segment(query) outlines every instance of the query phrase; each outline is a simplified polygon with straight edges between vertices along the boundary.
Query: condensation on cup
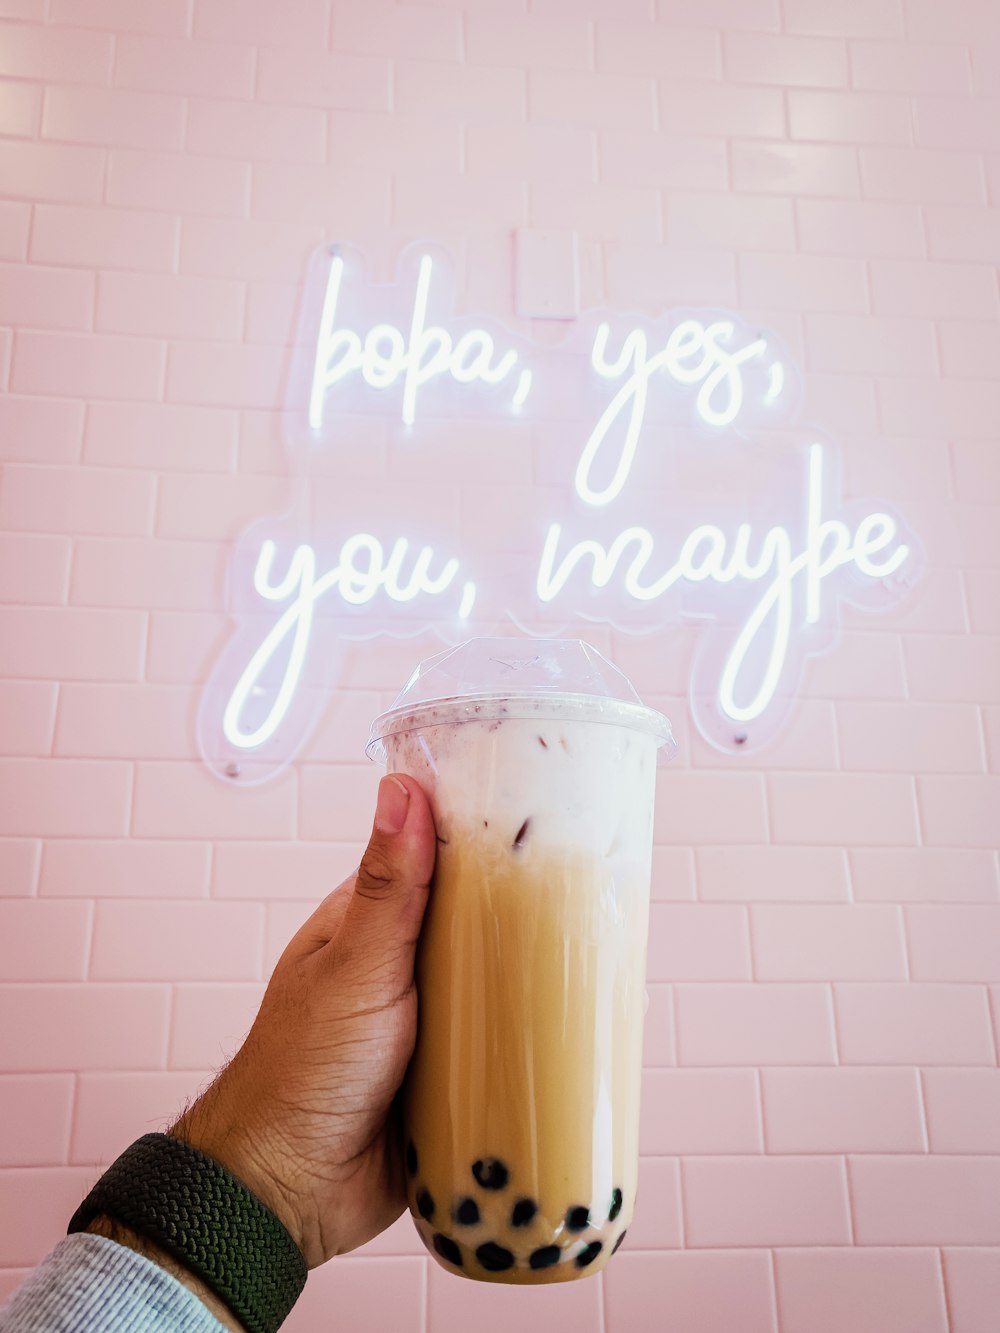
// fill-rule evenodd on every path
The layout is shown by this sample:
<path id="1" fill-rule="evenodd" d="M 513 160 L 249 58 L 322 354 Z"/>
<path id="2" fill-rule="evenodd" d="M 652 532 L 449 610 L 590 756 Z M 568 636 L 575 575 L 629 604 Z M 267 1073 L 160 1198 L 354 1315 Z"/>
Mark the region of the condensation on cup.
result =
<path id="1" fill-rule="evenodd" d="M 473 639 L 420 664 L 389 711 L 373 722 L 368 755 L 418 780 L 431 801 L 438 837 L 435 875 L 417 955 L 418 1038 L 403 1090 L 404 1150 L 410 1211 L 424 1244 L 446 1270 L 472 1279 L 524 1284 L 568 1281 L 598 1272 L 621 1245 L 632 1217 L 638 1179 L 638 1131 L 655 776 L 658 758 L 674 750 L 669 723 L 663 715 L 644 706 L 624 674 L 581 640 Z"/>

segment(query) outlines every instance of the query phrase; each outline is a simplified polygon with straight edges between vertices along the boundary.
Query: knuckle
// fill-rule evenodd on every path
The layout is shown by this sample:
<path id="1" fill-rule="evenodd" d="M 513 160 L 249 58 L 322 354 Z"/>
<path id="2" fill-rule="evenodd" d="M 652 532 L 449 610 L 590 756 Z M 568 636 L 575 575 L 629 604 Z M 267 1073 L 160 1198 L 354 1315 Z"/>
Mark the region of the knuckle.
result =
<path id="1" fill-rule="evenodd" d="M 391 891 L 396 881 L 396 877 L 387 863 L 379 854 L 368 851 L 363 859 L 358 869 L 355 887 L 355 893 L 364 898 L 375 900 L 381 900 Z"/>

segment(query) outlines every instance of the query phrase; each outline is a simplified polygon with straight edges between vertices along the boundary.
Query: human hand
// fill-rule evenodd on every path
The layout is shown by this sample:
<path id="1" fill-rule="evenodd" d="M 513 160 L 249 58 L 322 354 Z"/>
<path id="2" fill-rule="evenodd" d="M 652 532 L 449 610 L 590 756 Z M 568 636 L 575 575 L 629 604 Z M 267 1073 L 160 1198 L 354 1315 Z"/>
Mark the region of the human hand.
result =
<path id="1" fill-rule="evenodd" d="M 417 997 L 414 982 L 414 958 L 436 854 L 435 830 L 428 801 L 415 779 L 401 775 L 381 779 L 373 834 L 358 871 L 325 899 L 289 943 L 274 970 L 252 1030 L 227 1067 L 170 1131 L 224 1164 L 276 1213 L 298 1244 L 310 1268 L 366 1242 L 391 1224 L 406 1206 L 405 1171 L 400 1141 L 398 1092 L 416 1040 Z"/>

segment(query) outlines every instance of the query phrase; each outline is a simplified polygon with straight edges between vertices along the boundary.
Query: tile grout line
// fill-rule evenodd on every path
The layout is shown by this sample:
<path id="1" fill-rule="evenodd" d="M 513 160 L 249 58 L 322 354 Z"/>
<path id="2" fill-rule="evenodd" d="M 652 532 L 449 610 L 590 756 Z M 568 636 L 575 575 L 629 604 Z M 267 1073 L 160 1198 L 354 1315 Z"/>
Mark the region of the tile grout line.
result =
<path id="1" fill-rule="evenodd" d="M 937 1258 L 946 1322 L 949 1333 L 956 1333 L 951 1305 L 948 1277 L 944 1257 L 944 1246 L 936 1246 L 935 1251 Z"/>
<path id="2" fill-rule="evenodd" d="M 907 909 L 911 904 L 900 902 L 895 904 L 897 911 L 903 947 L 904 976 L 903 981 L 908 984 L 914 982 L 912 963 L 912 943 L 910 925 L 910 920 Z"/>
<path id="3" fill-rule="evenodd" d="M 175 980 L 167 983 L 167 1001 L 166 1018 L 160 1060 L 158 1068 L 163 1071 L 168 1071 L 172 1068 L 170 1055 L 173 1037 L 177 1002 L 177 995 L 179 982 Z"/>
<path id="4" fill-rule="evenodd" d="M 207 873 L 204 892 L 201 897 L 207 900 L 217 900 L 214 890 L 216 880 L 217 858 L 217 842 L 213 840 L 208 840 L 208 856 Z"/>
<path id="5" fill-rule="evenodd" d="M 73 1071 L 72 1075 L 73 1081 L 70 1109 L 69 1130 L 67 1140 L 67 1165 L 73 1165 L 75 1154 L 75 1142 L 77 1135 L 77 1120 L 80 1095 L 80 1071 Z"/>
<path id="6" fill-rule="evenodd" d="M 842 1177 L 844 1184 L 847 1207 L 847 1213 L 849 1244 L 852 1248 L 857 1247 L 854 1192 L 852 1186 L 850 1167 L 850 1157 L 849 1153 L 843 1153 L 841 1159 Z"/>
<path id="7" fill-rule="evenodd" d="M 762 1158 L 770 1156 L 768 1149 L 767 1119 L 764 1106 L 762 1072 L 761 1066 L 757 1065 L 752 1068 L 757 1102 L 757 1110 L 759 1118 L 760 1140 L 759 1152 Z"/>
<path id="8" fill-rule="evenodd" d="M 674 1061 L 673 1068 L 681 1068 L 678 1012 L 677 989 L 676 983 L 671 983 L 670 987 L 671 1009 L 671 1025 Z"/>
<path id="9" fill-rule="evenodd" d="M 994 1007 L 991 1002 L 990 984 L 983 984 L 983 990 L 988 1022 L 993 1042 L 995 1063 L 1000 1066 L 1000 1033 L 994 1015 Z"/>
<path id="10" fill-rule="evenodd" d="M 777 1257 L 776 1250 L 773 1246 L 768 1248 L 769 1268 L 769 1277 L 771 1290 L 772 1306 L 774 1318 L 773 1327 L 777 1333 L 781 1333 L 782 1325 L 777 1276 Z"/>
<path id="11" fill-rule="evenodd" d="M 922 1149 L 925 1154 L 930 1154 L 929 1127 L 927 1112 L 926 1086 L 924 1076 L 924 1070 L 916 1065 L 915 1070 L 918 1094 L 918 1109 L 920 1117 L 920 1122 L 922 1141 Z"/>
<path id="12" fill-rule="evenodd" d="M 841 1036 L 839 1032 L 837 1018 L 836 990 L 833 982 L 827 982 L 830 1004 L 830 1018 L 833 1046 L 834 1066 L 839 1068 L 842 1064 L 841 1045 Z"/>
<path id="13" fill-rule="evenodd" d="M 92 898 L 88 900 L 90 910 L 87 916 L 84 953 L 84 973 L 83 980 L 85 984 L 91 980 L 96 926 L 96 920 L 99 903 L 96 899 Z"/>

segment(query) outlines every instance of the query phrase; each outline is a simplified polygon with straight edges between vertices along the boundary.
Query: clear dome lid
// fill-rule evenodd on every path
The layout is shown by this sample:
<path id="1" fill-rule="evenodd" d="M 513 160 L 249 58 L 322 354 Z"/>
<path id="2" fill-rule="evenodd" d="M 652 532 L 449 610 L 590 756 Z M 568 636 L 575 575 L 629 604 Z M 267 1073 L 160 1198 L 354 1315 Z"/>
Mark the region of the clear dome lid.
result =
<path id="1" fill-rule="evenodd" d="M 384 737 L 425 725 L 488 720 L 497 717 L 568 718 L 632 727 L 654 737 L 669 756 L 675 750 L 670 723 L 664 715 L 644 705 L 628 678 L 595 648 L 580 640 L 556 639 L 475 638 L 419 663 L 389 710 L 373 720 L 366 752 L 374 761 L 385 762 Z"/>

